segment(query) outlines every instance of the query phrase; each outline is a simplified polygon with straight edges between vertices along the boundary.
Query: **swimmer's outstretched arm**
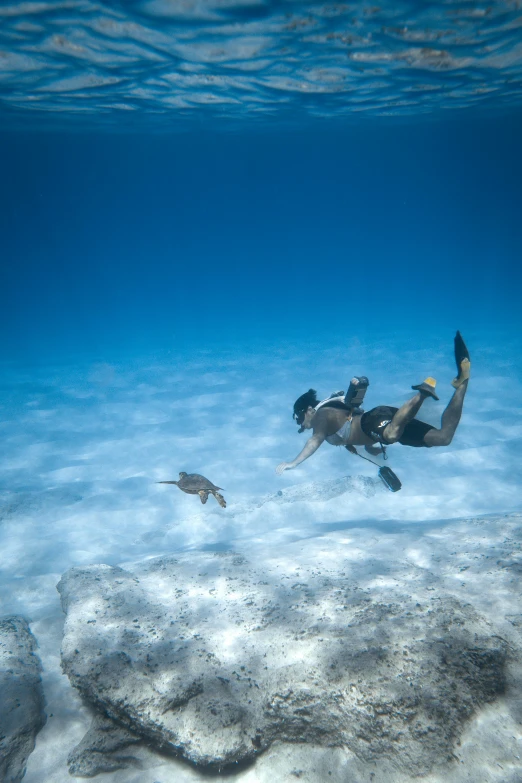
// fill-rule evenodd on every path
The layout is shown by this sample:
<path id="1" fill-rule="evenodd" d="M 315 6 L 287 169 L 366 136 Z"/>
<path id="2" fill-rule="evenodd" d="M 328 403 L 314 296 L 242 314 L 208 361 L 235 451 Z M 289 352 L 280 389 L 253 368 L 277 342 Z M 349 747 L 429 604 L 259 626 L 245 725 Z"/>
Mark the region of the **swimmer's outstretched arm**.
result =
<path id="1" fill-rule="evenodd" d="M 300 453 L 292 462 L 283 462 L 278 465 L 276 469 L 277 475 L 281 475 L 285 470 L 293 469 L 313 454 L 320 446 L 324 441 L 326 437 L 322 434 L 316 433 L 309 439 Z"/>

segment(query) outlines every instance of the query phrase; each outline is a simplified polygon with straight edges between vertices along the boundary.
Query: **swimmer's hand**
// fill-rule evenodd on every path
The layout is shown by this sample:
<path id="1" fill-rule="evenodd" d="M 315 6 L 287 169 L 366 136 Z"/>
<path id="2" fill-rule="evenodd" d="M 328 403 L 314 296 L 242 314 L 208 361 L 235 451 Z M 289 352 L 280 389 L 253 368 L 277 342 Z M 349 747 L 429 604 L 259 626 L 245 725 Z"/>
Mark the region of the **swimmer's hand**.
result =
<path id="1" fill-rule="evenodd" d="M 379 456 L 381 453 L 381 448 L 379 447 L 366 445 L 364 448 L 370 454 L 374 456 Z"/>
<path id="2" fill-rule="evenodd" d="M 294 465 L 292 463 L 282 462 L 276 467 L 276 471 L 275 471 L 277 475 L 281 475 L 285 470 L 288 470 L 293 469 Z"/>

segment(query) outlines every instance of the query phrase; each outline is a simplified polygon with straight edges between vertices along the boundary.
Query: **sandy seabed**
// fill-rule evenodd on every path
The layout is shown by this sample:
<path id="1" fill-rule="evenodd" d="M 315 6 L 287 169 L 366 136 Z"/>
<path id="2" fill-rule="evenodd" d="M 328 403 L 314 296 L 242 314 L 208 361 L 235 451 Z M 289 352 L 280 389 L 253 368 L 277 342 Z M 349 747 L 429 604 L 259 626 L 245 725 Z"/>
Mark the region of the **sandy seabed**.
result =
<path id="1" fill-rule="evenodd" d="M 305 569 L 345 575 L 346 583 L 377 598 L 400 593 L 419 603 L 446 595 L 473 607 L 509 645 L 505 693 L 470 717 L 454 750 L 454 758 L 422 778 L 429 783 L 522 782 L 521 610 L 522 528 L 518 458 L 522 428 L 519 409 L 521 381 L 509 360 L 519 348 L 506 344 L 504 353 L 487 346 L 475 351 L 475 372 L 456 439 L 448 448 L 427 451 L 393 447 L 389 463 L 404 483 L 400 493 L 389 493 L 376 476 L 376 468 L 337 449 L 326 447 L 295 471 L 276 477 L 273 470 L 280 460 L 293 458 L 302 446 L 291 419 L 291 401 L 311 384 L 309 365 L 325 395 L 342 387 L 336 351 L 278 357 L 230 358 L 209 368 L 207 359 L 178 364 L 44 368 L 25 372 L 11 367 L 3 371 L 2 438 L 4 455 L 0 467 L 0 585 L 3 615 L 19 614 L 28 620 L 42 659 L 47 719 L 27 764 L 26 783 L 69 783 L 67 757 L 88 730 L 92 716 L 62 672 L 60 658 L 64 619 L 56 586 L 68 568 L 93 564 L 124 565 L 166 555 L 231 551 L 243 554 L 259 568 Z M 274 743 L 250 766 L 233 777 L 242 783 L 295 780 L 367 783 L 410 781 L 389 759 L 366 763 L 346 749 Z M 451 351 L 401 350 L 401 368 L 391 383 L 386 346 L 378 350 L 356 343 L 343 349 L 343 365 L 372 376 L 367 405 L 398 404 L 408 397 L 410 385 L 439 368 L 441 403 L 430 402 L 422 418 L 436 425 L 452 390 L 448 382 L 454 374 Z M 166 783 L 209 779 L 191 766 L 142 748 L 139 752 L 140 766 L 99 775 L 98 780 L 119 783 Z M 211 497 L 204 508 L 195 498 L 154 482 L 177 477 L 179 470 L 199 471 L 224 488 L 228 507 L 221 510 Z M 511 382 L 499 397 L 498 385 L 508 372 Z M 259 374 L 266 378 L 263 401 L 259 397 Z"/>

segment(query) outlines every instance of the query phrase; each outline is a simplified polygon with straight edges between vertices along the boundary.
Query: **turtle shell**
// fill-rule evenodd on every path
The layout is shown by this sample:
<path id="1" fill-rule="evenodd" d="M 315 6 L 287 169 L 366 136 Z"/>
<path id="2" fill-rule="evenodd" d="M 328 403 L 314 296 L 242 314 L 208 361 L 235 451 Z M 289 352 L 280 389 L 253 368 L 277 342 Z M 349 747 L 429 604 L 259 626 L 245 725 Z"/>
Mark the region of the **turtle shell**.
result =
<path id="1" fill-rule="evenodd" d="M 184 473 L 180 473 L 180 478 L 178 482 L 178 487 L 184 491 L 197 492 L 204 490 L 215 491 L 221 489 L 215 485 L 206 478 L 200 474 L 194 473 L 188 474 Z"/>

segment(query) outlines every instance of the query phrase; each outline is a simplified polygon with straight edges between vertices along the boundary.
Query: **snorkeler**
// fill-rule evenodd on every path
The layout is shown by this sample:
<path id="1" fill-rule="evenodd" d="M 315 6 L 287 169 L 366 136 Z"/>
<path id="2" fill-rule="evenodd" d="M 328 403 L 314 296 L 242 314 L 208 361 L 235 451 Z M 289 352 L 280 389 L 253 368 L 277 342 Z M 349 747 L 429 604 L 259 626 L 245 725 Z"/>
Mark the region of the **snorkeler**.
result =
<path id="1" fill-rule="evenodd" d="M 455 339 L 455 356 L 458 374 L 452 383 L 455 389 L 452 397 L 442 416 L 440 429 L 414 418 L 428 396 L 439 400 L 435 393 L 436 380 L 428 376 L 423 383 L 411 387 L 418 392 L 399 408 L 388 406 L 379 406 L 366 412 L 347 403 L 348 399 L 340 392 L 321 402 L 317 398 L 315 390 L 311 389 L 296 400 L 293 416 L 299 426 L 298 432 L 313 429 L 313 433 L 298 456 L 292 462 L 281 462 L 275 470 L 279 476 L 286 470 L 293 469 L 313 454 L 324 441 L 336 446 L 344 446 L 353 453 L 357 453 L 354 446 L 364 446 L 369 453 L 375 455 L 381 453 L 384 447 L 397 442 L 411 447 L 429 447 L 450 445 L 460 420 L 470 373 L 470 360 L 468 350 L 458 330 Z M 352 379 L 351 388 L 359 382 L 368 382 L 364 379 Z"/>

